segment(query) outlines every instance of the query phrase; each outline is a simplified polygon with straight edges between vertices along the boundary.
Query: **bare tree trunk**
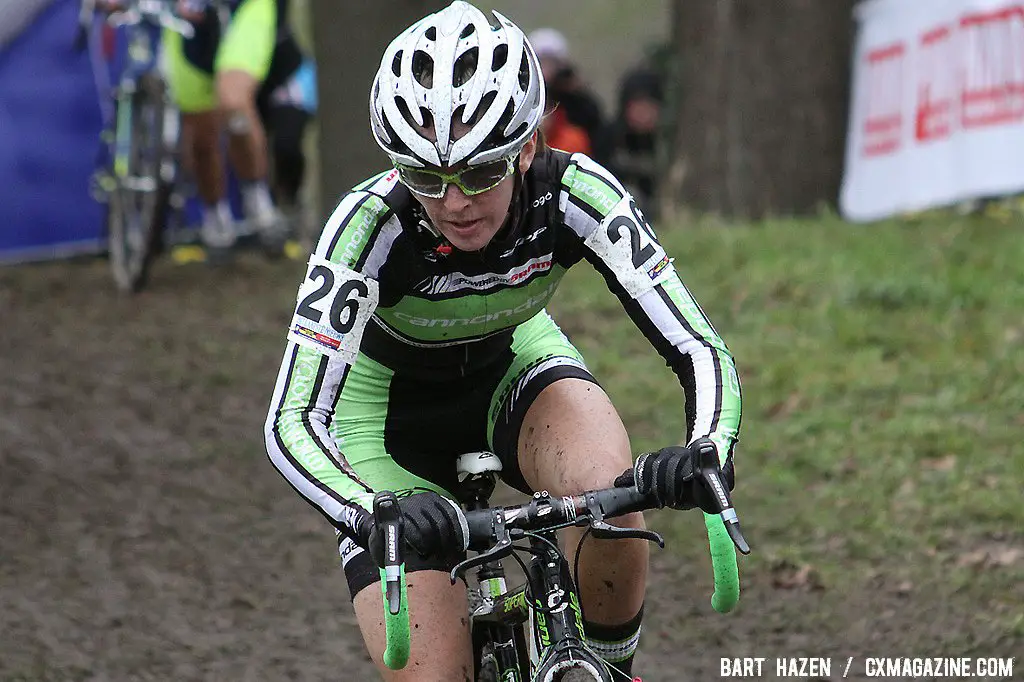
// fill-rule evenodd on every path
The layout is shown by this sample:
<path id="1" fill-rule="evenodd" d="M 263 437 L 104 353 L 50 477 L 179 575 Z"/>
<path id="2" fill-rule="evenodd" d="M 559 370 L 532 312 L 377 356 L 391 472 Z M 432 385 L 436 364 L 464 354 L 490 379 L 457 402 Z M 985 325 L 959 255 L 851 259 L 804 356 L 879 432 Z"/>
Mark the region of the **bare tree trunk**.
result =
<path id="1" fill-rule="evenodd" d="M 815 210 L 821 203 L 835 203 L 840 185 L 846 123 L 853 28 L 852 9 L 856 0 L 674 0 L 673 120 L 675 125 L 664 196 L 696 208 L 738 217 L 803 213 Z"/>
<path id="2" fill-rule="evenodd" d="M 391 0 L 385 3 L 344 0 L 312 0 L 313 31 L 318 72 L 319 105 L 320 213 L 325 217 L 332 211 L 341 194 L 373 173 L 386 168 L 387 159 L 373 140 L 369 125 L 369 91 L 383 52 L 391 40 L 412 23 L 444 5 L 443 0 Z"/>

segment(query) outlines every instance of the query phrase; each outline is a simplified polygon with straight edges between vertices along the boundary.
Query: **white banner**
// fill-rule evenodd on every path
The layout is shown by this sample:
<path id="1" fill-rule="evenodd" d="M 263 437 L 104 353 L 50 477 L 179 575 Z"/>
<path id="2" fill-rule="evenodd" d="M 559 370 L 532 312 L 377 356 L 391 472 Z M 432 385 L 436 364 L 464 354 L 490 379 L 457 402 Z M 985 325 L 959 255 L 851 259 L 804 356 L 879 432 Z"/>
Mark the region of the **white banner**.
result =
<path id="1" fill-rule="evenodd" d="M 859 32 L 856 44 L 846 162 L 839 206 L 848 220 L 868 221 L 968 199 L 1024 191 L 1024 3 L 1007 0 L 868 0 L 857 7 Z"/>

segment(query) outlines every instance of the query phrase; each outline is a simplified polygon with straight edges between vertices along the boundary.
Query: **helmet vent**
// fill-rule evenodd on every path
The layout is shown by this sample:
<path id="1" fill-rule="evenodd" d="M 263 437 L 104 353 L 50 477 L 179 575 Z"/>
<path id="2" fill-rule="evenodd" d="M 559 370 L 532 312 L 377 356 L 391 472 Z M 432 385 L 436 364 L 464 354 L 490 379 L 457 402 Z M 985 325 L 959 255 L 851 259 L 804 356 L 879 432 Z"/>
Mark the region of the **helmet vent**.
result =
<path id="1" fill-rule="evenodd" d="M 476 72 L 478 63 L 479 51 L 478 47 L 473 47 L 461 54 L 456 60 L 453 66 L 453 87 L 460 87 L 470 80 Z"/>
<path id="2" fill-rule="evenodd" d="M 432 26 L 424 31 L 424 36 L 427 40 L 432 41 L 436 41 L 436 27 Z"/>
<path id="3" fill-rule="evenodd" d="M 508 58 L 508 46 L 505 44 L 499 44 L 494 50 L 492 60 L 492 71 L 495 72 L 499 71 L 506 63 Z"/>
<path id="4" fill-rule="evenodd" d="M 529 126 L 528 122 L 523 122 L 510 134 L 506 138 L 511 140 L 516 139 L 525 134 Z"/>
<path id="5" fill-rule="evenodd" d="M 475 32 L 476 28 L 474 24 L 470 23 L 465 26 L 459 37 L 461 39 L 465 39 L 472 35 Z"/>
<path id="6" fill-rule="evenodd" d="M 420 113 L 424 121 L 423 126 L 424 130 L 429 130 L 433 128 L 434 124 L 433 120 L 433 116 L 429 109 L 425 107 L 420 107 Z"/>
<path id="7" fill-rule="evenodd" d="M 407 154 L 411 151 L 408 145 L 397 133 L 387 116 L 383 116 L 381 119 L 388 137 L 390 140 L 389 147 L 392 152 Z"/>
<path id="8" fill-rule="evenodd" d="M 479 121 L 485 112 L 489 110 L 497 94 L 495 91 L 490 91 L 484 95 L 469 120 L 464 123 L 470 126 L 475 126 Z M 453 113 L 452 120 L 462 121 L 465 114 L 466 106 L 461 104 Z"/>
<path id="9" fill-rule="evenodd" d="M 396 77 L 400 76 L 401 70 L 401 64 L 403 55 L 403 51 L 400 50 L 396 52 L 391 65 L 392 72 Z"/>
<path id="10" fill-rule="evenodd" d="M 526 54 L 524 53 L 520 63 L 518 74 L 518 78 L 520 89 L 525 92 L 529 89 L 530 79 L 529 60 Z"/>
<path id="11" fill-rule="evenodd" d="M 504 135 L 505 128 L 510 124 L 515 113 L 515 106 L 514 102 L 510 101 L 504 110 L 490 136 L 494 144 L 499 144 L 508 139 L 514 138 Z"/>
<path id="12" fill-rule="evenodd" d="M 396 107 L 404 120 L 408 122 L 411 126 L 416 124 L 411 113 L 409 106 L 404 98 L 396 98 L 395 103 Z"/>
<path id="13" fill-rule="evenodd" d="M 413 55 L 412 64 L 412 73 L 417 82 L 423 87 L 428 89 L 433 86 L 433 78 L 434 62 L 431 56 L 422 50 L 416 50 Z"/>

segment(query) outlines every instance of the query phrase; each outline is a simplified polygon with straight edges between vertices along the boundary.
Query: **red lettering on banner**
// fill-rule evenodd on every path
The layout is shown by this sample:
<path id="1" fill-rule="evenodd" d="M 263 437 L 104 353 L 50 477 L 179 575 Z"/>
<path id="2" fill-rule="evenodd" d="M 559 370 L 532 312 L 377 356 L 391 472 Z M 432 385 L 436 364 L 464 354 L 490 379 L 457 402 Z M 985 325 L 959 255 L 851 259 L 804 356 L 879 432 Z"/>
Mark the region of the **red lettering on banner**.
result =
<path id="1" fill-rule="evenodd" d="M 991 12 L 966 15 L 959 20 L 965 47 L 965 63 L 961 99 L 961 121 L 965 128 L 985 127 L 1024 120 L 1024 7 L 1018 5 Z"/>
<path id="2" fill-rule="evenodd" d="M 954 65 L 955 54 L 951 30 L 947 25 L 927 32 L 921 38 L 918 59 L 919 72 L 918 93 L 915 122 L 915 138 L 920 144 L 948 137 L 952 133 L 954 118 L 954 103 L 957 91 L 956 72 Z"/>
<path id="3" fill-rule="evenodd" d="M 863 127 L 864 141 L 862 155 L 868 157 L 890 154 L 898 150 L 901 145 L 903 116 L 902 112 L 905 46 L 902 42 L 871 50 L 866 56 L 866 110 Z"/>

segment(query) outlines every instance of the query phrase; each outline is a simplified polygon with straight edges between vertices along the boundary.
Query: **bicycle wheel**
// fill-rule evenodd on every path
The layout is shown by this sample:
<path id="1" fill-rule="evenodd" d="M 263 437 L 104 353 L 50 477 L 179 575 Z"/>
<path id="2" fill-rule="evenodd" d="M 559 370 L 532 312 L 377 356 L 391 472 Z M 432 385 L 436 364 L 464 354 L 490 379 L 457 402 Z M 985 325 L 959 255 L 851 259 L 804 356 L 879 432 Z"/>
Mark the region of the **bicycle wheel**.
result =
<path id="1" fill-rule="evenodd" d="M 145 285 L 152 260 L 157 252 L 170 191 L 160 180 L 160 169 L 165 151 L 162 136 L 164 117 L 164 96 L 162 83 L 155 76 L 139 80 L 139 86 L 129 99 L 120 103 L 119 107 L 128 107 L 131 111 L 118 113 L 118 126 L 115 136 L 115 187 L 110 195 L 107 220 L 109 256 L 115 285 L 123 291 L 136 293 Z"/>
<path id="2" fill-rule="evenodd" d="M 577 666 L 561 668 L 556 666 L 549 670 L 546 674 L 538 675 L 536 679 L 546 682 L 612 682 L 610 678 L 602 666 L 598 667 L 588 662 L 577 661 Z"/>
<path id="3" fill-rule="evenodd" d="M 534 679 L 538 682 L 614 682 L 606 664 L 594 654 L 587 649 L 581 648 L 580 644 L 564 640 L 554 645 L 555 651 L 553 655 L 546 657 L 541 662 L 535 673 Z"/>

